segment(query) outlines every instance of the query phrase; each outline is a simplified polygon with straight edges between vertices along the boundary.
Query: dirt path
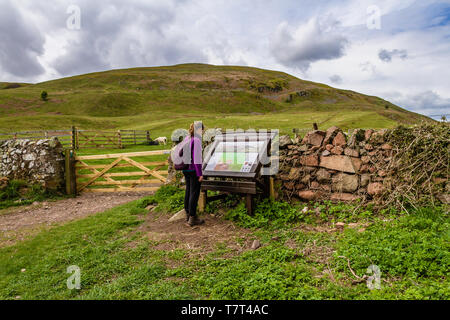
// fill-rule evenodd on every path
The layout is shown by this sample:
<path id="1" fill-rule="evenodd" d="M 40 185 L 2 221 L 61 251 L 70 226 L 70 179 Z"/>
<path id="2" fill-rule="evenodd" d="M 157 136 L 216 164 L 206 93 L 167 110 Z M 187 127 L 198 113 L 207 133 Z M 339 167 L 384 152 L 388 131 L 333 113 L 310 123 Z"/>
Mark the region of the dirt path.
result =
<path id="1" fill-rule="evenodd" d="M 167 213 L 159 214 L 150 212 L 143 218 L 144 222 L 135 231 L 141 233 L 143 237 L 153 242 L 152 248 L 157 250 L 172 251 L 179 249 L 187 250 L 189 256 L 192 257 L 200 258 L 221 248 L 226 248 L 228 252 L 222 258 L 236 255 L 251 249 L 253 242 L 256 238 L 251 230 L 241 228 L 235 225 L 230 221 L 225 220 L 219 214 L 217 216 L 206 214 L 201 218 L 205 220 L 205 224 L 200 226 L 190 227 L 185 224 L 185 220 L 170 222 L 167 220 L 173 215 Z M 140 241 L 128 244 L 132 246 Z M 174 265 L 181 262 L 177 261 Z"/>
<path id="2" fill-rule="evenodd" d="M 87 193 L 75 198 L 66 199 L 53 202 L 45 202 L 30 206 L 8 209 L 0 213 L 0 247 L 10 245 L 22 240 L 27 236 L 35 234 L 44 228 L 47 228 L 53 225 L 80 219 L 96 213 L 104 211 L 117 206 L 143 197 L 149 193 L 127 193 L 105 194 L 97 194 Z"/>

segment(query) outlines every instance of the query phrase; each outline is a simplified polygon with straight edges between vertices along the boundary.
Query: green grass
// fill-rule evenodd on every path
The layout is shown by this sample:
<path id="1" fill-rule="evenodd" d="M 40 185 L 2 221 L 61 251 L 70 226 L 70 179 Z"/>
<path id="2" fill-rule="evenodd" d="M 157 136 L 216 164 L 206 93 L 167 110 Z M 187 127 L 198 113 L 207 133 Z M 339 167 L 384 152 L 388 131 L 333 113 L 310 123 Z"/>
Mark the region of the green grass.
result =
<path id="1" fill-rule="evenodd" d="M 318 225 L 295 220 L 275 228 L 261 228 L 248 231 L 248 236 L 260 239 L 263 246 L 259 249 L 234 253 L 225 244 L 217 243 L 215 251 L 200 258 L 186 250 L 156 250 L 157 241 L 151 241 L 134 231 L 142 222 L 143 207 L 151 203 L 158 204 L 160 211 L 179 207 L 176 198 L 183 192 L 171 187 L 165 187 L 155 195 L 86 218 L 44 231 L 35 237 L 0 250 L 0 299 L 14 299 L 19 296 L 23 299 L 448 299 L 450 295 L 447 274 L 449 266 L 449 215 L 440 208 L 425 208 L 408 215 L 394 218 L 388 222 L 377 216 L 370 218 L 371 224 L 364 233 L 347 228 L 342 232 L 331 233 L 314 231 L 305 231 L 301 228 Z M 348 258 L 355 273 L 362 278 L 370 264 L 377 264 L 381 270 L 381 290 L 369 290 L 365 283 L 352 283 L 355 279 L 347 265 L 347 261 L 339 256 Z M 75 264 L 81 268 L 81 290 L 70 290 L 66 288 L 67 268 Z M 255 216 L 264 214 L 264 210 L 278 210 L 280 205 L 264 203 Z"/>
<path id="2" fill-rule="evenodd" d="M 0 85 L 0 127 L 5 131 L 56 129 L 66 129 L 73 125 L 83 129 L 141 129 L 150 130 L 152 137 L 169 136 L 175 129 L 188 127 L 191 122 L 202 119 L 207 127 L 238 128 L 263 128 L 280 129 L 282 133 L 292 133 L 292 128 L 310 129 L 315 121 L 322 129 L 336 124 L 343 129 L 360 127 L 367 128 L 392 128 L 399 124 L 413 124 L 428 118 L 407 111 L 379 98 L 363 95 L 355 92 L 335 89 L 322 84 L 301 80 L 284 73 L 247 67 L 217 66 L 192 64 L 168 67 L 115 70 L 72 77 L 5 90 Z M 286 96 L 299 91 L 309 92 L 307 97 L 296 96 L 291 102 L 286 102 Z M 42 101 L 39 96 L 43 90 L 49 92 L 48 101 Z M 268 89 L 263 92 L 257 91 L 261 86 Z"/>

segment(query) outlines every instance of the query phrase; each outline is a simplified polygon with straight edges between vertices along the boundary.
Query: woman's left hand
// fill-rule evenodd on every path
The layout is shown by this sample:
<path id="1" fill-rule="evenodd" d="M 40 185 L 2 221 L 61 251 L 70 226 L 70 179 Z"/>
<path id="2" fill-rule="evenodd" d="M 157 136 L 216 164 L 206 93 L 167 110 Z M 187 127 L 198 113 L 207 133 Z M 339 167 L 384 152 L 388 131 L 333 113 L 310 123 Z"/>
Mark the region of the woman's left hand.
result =
<path id="1" fill-rule="evenodd" d="M 203 181 L 203 176 L 200 176 L 198 179 L 200 183 Z"/>

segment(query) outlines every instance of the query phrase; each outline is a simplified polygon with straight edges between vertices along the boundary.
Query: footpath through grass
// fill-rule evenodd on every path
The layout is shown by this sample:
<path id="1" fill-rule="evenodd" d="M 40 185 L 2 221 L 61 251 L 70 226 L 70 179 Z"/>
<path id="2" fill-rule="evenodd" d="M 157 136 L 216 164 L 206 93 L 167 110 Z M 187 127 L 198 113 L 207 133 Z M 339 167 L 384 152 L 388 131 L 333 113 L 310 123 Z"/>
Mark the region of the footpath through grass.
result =
<path id="1" fill-rule="evenodd" d="M 164 211 L 178 209 L 182 203 L 182 191 L 173 187 L 163 187 L 157 194 L 41 233 L 34 238 L 0 250 L 0 299 L 446 299 L 450 297 L 448 275 L 450 259 L 449 219 L 443 208 L 421 209 L 409 215 L 392 212 L 378 217 L 367 211 L 354 211 L 347 205 L 308 205 L 309 209 L 302 212 L 304 205 L 294 207 L 285 204 L 264 202 L 257 208 L 253 221 L 241 219 L 240 206 L 232 208 L 236 199 L 229 199 L 222 204 L 225 217 L 247 227 L 251 236 L 260 240 L 262 247 L 256 250 L 247 249 L 239 253 L 234 252 L 223 243 L 217 243 L 215 251 L 200 258 L 186 249 L 157 250 L 158 241 L 151 241 L 136 230 L 147 215 L 169 217 Z M 381 272 L 381 289 L 369 290 L 366 283 L 355 277 L 363 278 L 369 265 L 377 265 Z M 67 289 L 67 267 L 77 265 L 81 270 L 81 290 Z M 335 230 L 337 221 L 348 223 L 355 220 L 357 228 L 346 227 L 343 231 Z M 156 211 L 149 213 L 143 208 L 151 203 L 158 206 Z M 209 210 L 217 210 L 210 205 Z"/>

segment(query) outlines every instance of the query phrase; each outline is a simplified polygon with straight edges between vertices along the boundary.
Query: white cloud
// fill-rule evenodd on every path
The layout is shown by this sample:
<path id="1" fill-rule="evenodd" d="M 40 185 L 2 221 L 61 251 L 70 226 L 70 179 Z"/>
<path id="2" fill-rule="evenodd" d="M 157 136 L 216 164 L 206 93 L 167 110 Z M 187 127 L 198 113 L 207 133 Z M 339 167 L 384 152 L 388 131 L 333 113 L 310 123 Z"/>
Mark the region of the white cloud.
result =
<path id="1" fill-rule="evenodd" d="M 337 27 L 339 23 L 335 20 L 330 19 L 323 21 L 314 18 L 309 20 L 306 24 L 298 26 L 297 28 L 291 27 L 288 23 L 284 22 L 278 25 L 273 37 L 271 45 L 271 49 L 276 59 L 285 66 L 293 68 L 298 68 L 303 71 L 307 71 L 312 63 L 321 60 L 330 60 L 338 58 L 344 55 L 345 48 L 348 43 L 348 39 L 332 30 Z"/>
<path id="2" fill-rule="evenodd" d="M 449 114 L 450 110 L 450 98 L 446 98 L 442 97 L 437 93 L 429 90 L 417 93 L 404 95 L 397 92 L 389 93 L 385 94 L 390 97 L 393 102 L 401 106 L 407 106 L 410 110 L 427 115 L 431 115 L 436 116 L 442 115 Z"/>

